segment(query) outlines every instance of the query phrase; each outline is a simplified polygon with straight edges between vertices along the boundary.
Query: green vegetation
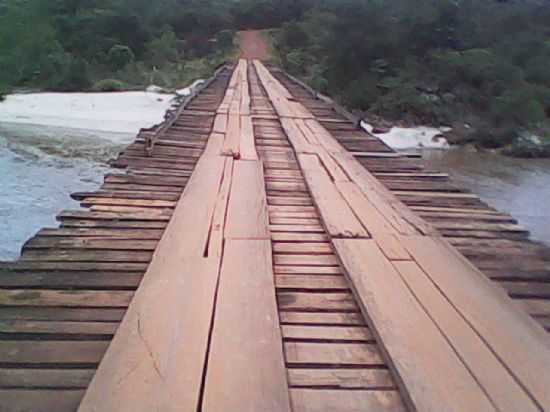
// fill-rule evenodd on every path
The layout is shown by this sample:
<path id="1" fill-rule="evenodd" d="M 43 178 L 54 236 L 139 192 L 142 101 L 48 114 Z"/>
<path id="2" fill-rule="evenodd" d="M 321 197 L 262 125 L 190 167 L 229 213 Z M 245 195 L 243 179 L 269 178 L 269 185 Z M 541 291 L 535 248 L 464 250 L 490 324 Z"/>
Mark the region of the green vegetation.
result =
<path id="1" fill-rule="evenodd" d="M 371 117 L 438 125 L 468 126 L 455 128 L 454 143 L 472 142 L 484 147 L 495 148 L 506 146 L 509 153 L 522 152 L 524 139 L 519 138 L 528 131 L 542 137 L 550 135 L 550 13 L 550 2 L 546 1 L 404 0 L 384 1 L 326 0 L 305 14 L 302 19 L 286 23 L 275 37 L 276 48 L 284 68 L 321 91 L 337 97 L 342 103 Z"/>
<path id="2" fill-rule="evenodd" d="M 118 90 L 153 84 L 173 89 L 212 72 L 215 67 L 234 53 L 234 32 L 240 29 L 269 29 L 275 54 L 273 61 L 319 90 L 334 96 L 349 108 L 360 111 L 370 118 L 454 126 L 453 143 L 471 142 L 487 148 L 507 147 L 510 152 L 519 152 L 528 133 L 539 136 L 542 143 L 550 136 L 550 0 L 298 0 L 0 0 L 0 96 L 9 88 L 21 87 L 57 90 Z"/>
<path id="3" fill-rule="evenodd" d="M 119 90 L 123 88 L 147 85 L 153 82 L 164 88 L 177 88 L 194 79 L 208 75 L 232 50 L 234 32 L 228 8 L 224 0 L 166 0 L 160 1 L 124 0 L 0 0 L 0 83 L 20 88 L 37 88 L 62 91 L 85 90 Z"/>

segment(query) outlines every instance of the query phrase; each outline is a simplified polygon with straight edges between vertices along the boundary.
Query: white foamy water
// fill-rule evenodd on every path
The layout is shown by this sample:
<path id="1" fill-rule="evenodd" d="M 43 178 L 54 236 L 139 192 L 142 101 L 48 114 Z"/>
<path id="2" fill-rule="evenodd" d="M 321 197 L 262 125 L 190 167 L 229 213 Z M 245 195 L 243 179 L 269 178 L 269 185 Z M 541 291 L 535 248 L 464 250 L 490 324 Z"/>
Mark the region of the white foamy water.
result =
<path id="1" fill-rule="evenodd" d="M 389 132 L 378 134 L 373 133 L 373 127 L 362 120 L 361 127 L 368 132 L 373 134 L 389 146 L 396 150 L 425 148 L 438 149 L 447 149 L 450 147 L 445 138 L 441 134 L 446 130 L 425 126 L 409 127 L 411 128 L 395 127 L 391 128 Z"/>
<path id="2" fill-rule="evenodd" d="M 103 181 L 103 176 L 109 169 L 106 164 L 126 144 L 131 142 L 141 127 L 149 127 L 162 121 L 165 112 L 172 104 L 173 95 L 142 92 L 122 92 L 118 93 L 41 93 L 9 95 L 5 101 L 0 103 L 0 259 L 14 259 L 18 257 L 22 243 L 43 227 L 56 227 L 55 217 L 62 209 L 78 207 L 78 203 L 70 199 L 70 192 L 96 190 Z"/>
<path id="3" fill-rule="evenodd" d="M 172 104 L 173 95 L 143 92 L 102 93 L 37 93 L 8 95 L 4 102 L 0 103 L 0 124 L 9 124 L 51 126 L 117 133 L 135 133 L 142 127 L 153 125 L 161 120 L 165 112 Z"/>

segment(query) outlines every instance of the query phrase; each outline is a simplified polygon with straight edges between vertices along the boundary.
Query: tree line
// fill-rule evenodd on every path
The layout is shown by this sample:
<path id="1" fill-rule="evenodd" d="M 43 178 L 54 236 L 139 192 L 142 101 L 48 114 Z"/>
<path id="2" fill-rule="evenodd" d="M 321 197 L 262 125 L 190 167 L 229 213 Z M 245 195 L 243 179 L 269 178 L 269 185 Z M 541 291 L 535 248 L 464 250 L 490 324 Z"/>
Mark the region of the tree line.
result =
<path id="1" fill-rule="evenodd" d="M 271 0 L 20 0 L 0 0 L 0 91 L 18 87 L 54 90 L 115 90 L 153 84 L 170 88 L 185 85 L 195 78 L 205 76 L 232 53 L 234 34 L 239 29 L 272 29 L 278 63 L 319 90 L 336 97 L 346 105 L 371 117 L 455 126 L 455 139 L 464 142 L 473 141 L 486 147 L 499 147 L 512 144 L 526 131 L 546 138 L 550 133 L 550 0 Z"/>
<path id="2" fill-rule="evenodd" d="M 550 2 L 546 0 L 520 1 L 434 0 L 326 0 L 319 2 L 301 18 L 284 24 L 275 37 L 280 63 L 290 72 L 304 79 L 316 88 L 338 98 L 347 106 L 363 111 L 367 116 L 421 123 L 454 126 L 453 139 L 492 148 L 528 143 L 534 139 L 519 138 L 533 133 L 546 143 L 545 151 L 550 154 Z M 522 151 L 525 147 L 518 147 L 511 150 Z"/>

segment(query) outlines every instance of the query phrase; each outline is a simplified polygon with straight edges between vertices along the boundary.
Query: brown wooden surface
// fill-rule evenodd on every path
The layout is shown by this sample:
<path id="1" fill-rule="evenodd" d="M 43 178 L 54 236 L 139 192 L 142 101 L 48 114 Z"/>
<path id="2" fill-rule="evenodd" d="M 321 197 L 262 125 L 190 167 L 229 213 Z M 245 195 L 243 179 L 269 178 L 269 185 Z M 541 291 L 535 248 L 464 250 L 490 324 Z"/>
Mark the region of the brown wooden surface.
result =
<path id="1" fill-rule="evenodd" d="M 0 264 L 0 397 L 0 410 L 39 410 L 74 411 L 87 388 L 81 410 L 209 410 L 380 411 L 424 410 L 543 410 L 547 409 L 548 347 L 546 334 L 522 310 L 527 311 L 541 325 L 550 330 L 550 295 L 545 277 L 550 268 L 541 247 L 525 241 L 526 232 L 509 216 L 488 208 L 475 196 L 450 183 L 447 175 L 425 169 L 414 157 L 395 153 L 377 139 L 356 129 L 324 100 L 314 99 L 281 74 L 240 60 L 231 77 L 225 71 L 174 118 L 146 157 L 144 143 L 155 131 L 143 131 L 112 165 L 129 169 L 125 175 L 109 174 L 100 190 L 72 195 L 90 210 L 61 212 L 59 229 L 44 229 L 24 246 L 21 261 Z M 519 301 L 516 307 L 457 252 L 472 260 Z M 504 267 L 500 255 L 513 257 Z M 447 237 L 452 246 L 441 243 L 439 236 Z"/>
<path id="2" fill-rule="evenodd" d="M 246 411 L 290 411 L 289 396 L 283 357 L 281 336 L 276 305 L 271 256 L 271 243 L 269 239 L 261 240 L 240 240 L 228 239 L 225 244 L 223 263 L 221 270 L 215 317 L 204 392 L 203 411 L 231 410 Z"/>
<path id="3" fill-rule="evenodd" d="M 199 157 L 206 145 L 215 116 L 215 108 L 222 99 L 230 71 L 226 68 L 181 110 L 162 134 L 156 138 L 154 147 L 146 156 L 144 141 L 153 134 L 145 129 L 139 133 L 135 141 L 122 151 L 112 165 L 127 169 L 122 173 L 106 175 L 104 184 L 96 192 L 76 193 L 71 196 L 91 209 L 64 211 L 57 215 L 62 227 L 42 229 L 23 246 L 22 259 L 15 262 L 0 262 L 0 352 L 7 362 L 0 365 L 0 409 L 11 411 L 75 411 L 138 286 L 175 207 L 175 203 L 184 189 Z"/>
<path id="4" fill-rule="evenodd" d="M 538 370 L 528 359 L 538 359 L 543 368 L 534 374 L 545 380 L 547 375 L 543 369 L 549 365 L 547 338 L 543 331 L 480 275 L 466 275 L 469 285 L 460 287 L 465 260 L 457 261 L 458 253 L 452 249 L 451 255 L 433 250 L 427 253 L 424 242 L 441 244 L 441 240 L 432 239 L 418 235 L 440 236 L 437 229 L 495 229 L 522 232 L 511 219 L 505 218 L 487 220 L 491 225 L 438 222 L 431 225 L 407 208 L 403 202 L 424 207 L 435 201 L 454 202 L 458 205 L 473 206 L 479 201 L 476 196 L 451 187 L 439 190 L 439 186 L 423 184 L 415 187 L 392 184 L 392 192 L 381 183 L 351 155 L 314 119 L 302 121 L 295 111 L 297 103 L 280 90 L 283 86 L 258 62 L 254 62 L 261 80 L 279 115 L 284 118 L 283 126 L 300 158 L 308 159 L 299 163 L 306 176 L 317 158 L 321 162 L 332 180 L 367 228 L 373 226 L 374 239 L 353 241 L 331 236 L 352 280 L 352 288 L 359 298 L 364 314 L 371 319 L 373 327 L 382 344 L 411 407 L 421 410 L 448 410 L 447 401 L 459 410 L 533 410 L 546 407 L 547 400 L 541 391 L 542 386 L 536 385 L 525 372 Z M 424 335 L 404 344 L 405 335 L 395 334 L 400 322 L 409 321 L 400 318 L 399 311 L 413 317 Z M 286 294 L 282 301 L 285 307 L 295 310 L 321 306 L 310 295 L 307 302 L 302 294 Z M 376 150 L 352 150 L 372 163 L 384 159 L 401 159 L 399 155 L 376 156 Z M 476 305 L 472 305 L 467 296 L 460 293 L 469 289 L 479 291 L 500 299 L 487 306 L 486 299 L 478 292 Z M 441 368 L 455 370 L 444 381 L 431 371 L 440 368 L 431 364 L 435 361 L 451 363 Z M 519 346 L 511 350 L 516 340 L 526 339 L 532 350 L 514 356 L 510 352 L 521 352 Z M 501 313 L 507 313 L 513 331 L 517 325 L 519 331 L 516 335 L 497 321 Z M 306 180 L 317 205 L 320 196 L 310 178 Z M 430 362 L 428 346 L 437 347 L 440 353 Z M 275 263 L 290 264 L 298 259 L 275 259 Z M 439 281 L 425 281 L 431 270 Z M 392 289 L 399 306 L 391 307 Z M 435 388 L 433 393 L 426 393 L 423 383 Z M 290 219 L 277 219 L 271 223 L 290 223 Z M 329 179 L 319 185 L 324 188 L 333 185 Z M 324 225 L 330 221 L 320 207 Z M 516 362 L 523 357 L 526 361 L 522 368 Z M 380 152 L 392 153 L 380 143 Z M 339 208 L 328 206 L 335 217 Z M 420 253 L 425 266 L 419 262 L 416 253 Z M 407 246 L 419 244 L 414 252 Z M 297 217 L 305 224 L 309 218 Z M 464 244 L 460 250 L 468 251 Z M 472 247 L 470 254 L 478 252 Z M 372 138 L 373 149 L 377 142 Z M 343 218 L 339 223 L 346 227 Z M 409 333 L 414 334 L 410 324 Z M 498 345 L 496 352 L 492 345 Z"/>
<path id="5" fill-rule="evenodd" d="M 351 280 L 362 307 L 380 339 L 388 357 L 400 378 L 401 387 L 410 397 L 410 402 L 418 410 L 434 411 L 438 410 L 455 411 L 471 410 L 482 411 L 492 411 L 496 410 L 484 392 L 449 344 L 445 337 L 432 321 L 429 315 L 404 283 L 400 276 L 372 239 L 357 240 L 335 239 L 334 244 Z M 445 379 L 441 378 L 441 371 L 445 371 Z"/>

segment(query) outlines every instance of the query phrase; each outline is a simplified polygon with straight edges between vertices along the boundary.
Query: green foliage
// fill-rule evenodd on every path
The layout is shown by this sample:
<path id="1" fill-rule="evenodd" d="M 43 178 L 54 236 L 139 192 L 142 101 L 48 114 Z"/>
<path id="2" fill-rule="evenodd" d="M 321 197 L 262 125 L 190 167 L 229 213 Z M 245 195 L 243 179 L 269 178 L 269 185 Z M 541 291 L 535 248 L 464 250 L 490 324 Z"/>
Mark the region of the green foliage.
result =
<path id="1" fill-rule="evenodd" d="M 56 90 L 108 89 L 153 83 L 166 88 L 183 86 L 194 79 L 207 76 L 232 50 L 235 30 L 251 28 L 275 29 L 272 44 L 278 55 L 275 60 L 291 73 L 302 78 L 318 90 L 335 96 L 351 107 L 385 117 L 440 124 L 467 122 L 475 125 L 477 140 L 484 146 L 503 146 L 518 138 L 517 130 L 547 127 L 550 121 L 550 8 L 539 1 L 415 0 L 177 0 L 0 0 L 0 83 L 13 87 L 38 87 Z"/>
<path id="2" fill-rule="evenodd" d="M 174 63 L 178 61 L 180 57 L 180 54 L 178 49 L 180 44 L 173 30 L 168 27 L 162 32 L 160 36 L 153 39 L 147 43 L 146 48 L 149 62 L 154 66 L 159 67 L 168 63 Z"/>
<path id="3" fill-rule="evenodd" d="M 104 79 L 94 83 L 91 90 L 98 92 L 113 92 L 122 91 L 127 89 L 127 85 L 121 81 L 116 79 Z"/>
<path id="4" fill-rule="evenodd" d="M 285 69 L 317 87 L 321 86 L 351 108 L 365 111 L 384 117 L 436 124 L 468 123 L 475 124 L 476 138 L 481 145 L 491 147 L 507 145 L 519 135 L 518 130 L 537 128 L 550 122 L 550 10 L 536 2 L 507 2 L 464 0 L 395 0 L 391 1 L 325 0 L 298 19 L 282 25 L 274 44 Z"/>
<path id="5" fill-rule="evenodd" d="M 116 78 L 130 85 L 144 85 L 158 77 L 172 87 L 179 86 L 180 79 L 186 79 L 183 60 L 205 59 L 216 62 L 232 48 L 232 38 L 234 31 L 234 19 L 231 9 L 233 3 L 222 0 L 165 0 L 158 2 L 142 0 L 0 0 L 0 83 L 18 87 L 45 88 L 55 90 L 82 90 L 103 79 Z M 225 48 L 223 54 L 216 49 L 219 43 Z"/>
<path id="6" fill-rule="evenodd" d="M 216 34 L 217 45 L 221 50 L 225 51 L 230 50 L 233 46 L 233 40 L 235 35 L 234 31 L 230 30 L 222 30 Z"/>
<path id="7" fill-rule="evenodd" d="M 8 90 L 6 86 L 2 85 L 0 85 L 0 102 L 5 100 L 7 93 L 8 95 Z"/>
<path id="8" fill-rule="evenodd" d="M 129 47 L 124 45 L 116 44 L 110 48 L 107 54 L 107 59 L 110 66 L 113 70 L 119 70 L 124 68 L 128 64 L 134 61 L 135 57 L 133 52 Z"/>

